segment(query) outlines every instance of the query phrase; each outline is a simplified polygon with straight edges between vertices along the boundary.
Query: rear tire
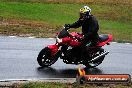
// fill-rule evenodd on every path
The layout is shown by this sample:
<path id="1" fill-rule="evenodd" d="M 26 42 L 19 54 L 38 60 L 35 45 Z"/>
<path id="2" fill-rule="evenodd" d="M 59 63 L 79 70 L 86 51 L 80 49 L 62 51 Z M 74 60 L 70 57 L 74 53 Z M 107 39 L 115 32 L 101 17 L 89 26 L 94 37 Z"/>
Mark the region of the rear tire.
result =
<path id="1" fill-rule="evenodd" d="M 58 59 L 59 57 L 58 52 L 56 55 L 52 56 L 51 55 L 51 50 L 47 47 L 45 47 L 45 48 L 41 50 L 37 58 L 37 60 L 38 64 L 42 67 L 46 67 L 50 66 L 55 63 Z"/>

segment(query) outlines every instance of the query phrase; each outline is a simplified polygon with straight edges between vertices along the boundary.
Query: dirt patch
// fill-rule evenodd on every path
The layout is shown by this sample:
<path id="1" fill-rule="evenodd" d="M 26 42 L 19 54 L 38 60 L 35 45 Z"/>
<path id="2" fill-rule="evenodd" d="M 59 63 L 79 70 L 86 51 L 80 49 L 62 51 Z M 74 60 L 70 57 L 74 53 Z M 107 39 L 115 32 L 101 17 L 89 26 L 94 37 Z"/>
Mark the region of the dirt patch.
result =
<path id="1" fill-rule="evenodd" d="M 28 20 L 8 19 L 1 19 L 0 22 L 0 34 L 9 35 L 25 36 L 27 37 L 29 36 L 44 37 L 55 37 L 55 34 L 54 33 L 59 30 L 60 30 L 60 26 L 56 26 L 52 25 L 52 26 L 47 23 L 43 22 L 32 21 Z"/>
<path id="2" fill-rule="evenodd" d="M 10 26 L 8 25 L 15 26 L 23 26 L 36 27 L 50 28 L 52 28 L 48 23 L 39 21 L 40 22 L 27 20 L 15 19 L 8 19 L 0 18 L 0 25 Z"/>

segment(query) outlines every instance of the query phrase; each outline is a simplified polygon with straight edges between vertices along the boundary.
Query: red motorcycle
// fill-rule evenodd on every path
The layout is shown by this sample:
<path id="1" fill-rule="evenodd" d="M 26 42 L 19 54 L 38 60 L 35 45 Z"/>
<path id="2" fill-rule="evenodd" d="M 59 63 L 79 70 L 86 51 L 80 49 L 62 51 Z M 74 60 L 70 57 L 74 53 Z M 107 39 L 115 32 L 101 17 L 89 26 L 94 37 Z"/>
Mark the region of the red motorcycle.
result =
<path id="1" fill-rule="evenodd" d="M 63 59 L 63 62 L 67 64 L 81 64 L 85 65 L 85 66 L 90 68 L 95 67 L 102 63 L 103 59 L 104 61 L 105 55 L 106 55 L 110 52 L 107 51 L 103 51 L 105 50 L 101 47 L 107 44 L 108 46 L 110 41 L 111 43 L 112 39 L 112 35 L 108 34 L 105 34 L 99 35 L 99 39 L 100 37 L 98 44 L 94 46 L 90 47 L 86 45 L 85 50 L 81 47 L 82 43 L 80 42 L 80 39 L 84 38 L 83 37 L 83 35 L 76 32 L 68 33 L 67 29 L 64 28 L 61 32 L 57 34 L 56 41 L 56 43 L 51 45 L 49 45 L 41 50 L 37 58 L 38 64 L 43 67 L 47 67 L 50 66 L 55 63 L 58 59 L 58 58 Z"/>

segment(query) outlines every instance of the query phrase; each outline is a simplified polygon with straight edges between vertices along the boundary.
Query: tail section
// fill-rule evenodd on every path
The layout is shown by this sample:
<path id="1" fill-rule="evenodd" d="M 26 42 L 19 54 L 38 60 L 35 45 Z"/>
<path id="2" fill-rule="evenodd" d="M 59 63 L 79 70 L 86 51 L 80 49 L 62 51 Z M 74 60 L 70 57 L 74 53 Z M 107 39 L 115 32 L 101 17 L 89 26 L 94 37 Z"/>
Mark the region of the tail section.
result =
<path id="1" fill-rule="evenodd" d="M 111 34 L 107 34 L 109 35 L 100 35 L 99 38 L 100 38 L 99 42 L 97 46 L 101 46 L 99 47 L 103 46 L 108 43 L 112 41 L 113 38 Z"/>

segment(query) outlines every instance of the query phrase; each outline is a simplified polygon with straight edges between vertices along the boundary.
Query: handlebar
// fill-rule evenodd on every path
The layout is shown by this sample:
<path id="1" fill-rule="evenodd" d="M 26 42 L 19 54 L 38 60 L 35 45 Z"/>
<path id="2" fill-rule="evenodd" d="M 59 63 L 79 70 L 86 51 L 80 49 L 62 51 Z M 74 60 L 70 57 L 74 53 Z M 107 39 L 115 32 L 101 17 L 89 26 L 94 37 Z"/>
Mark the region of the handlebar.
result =
<path id="1" fill-rule="evenodd" d="M 69 31 L 67 30 L 71 28 L 66 28 L 64 25 L 63 28 L 67 31 Z"/>

